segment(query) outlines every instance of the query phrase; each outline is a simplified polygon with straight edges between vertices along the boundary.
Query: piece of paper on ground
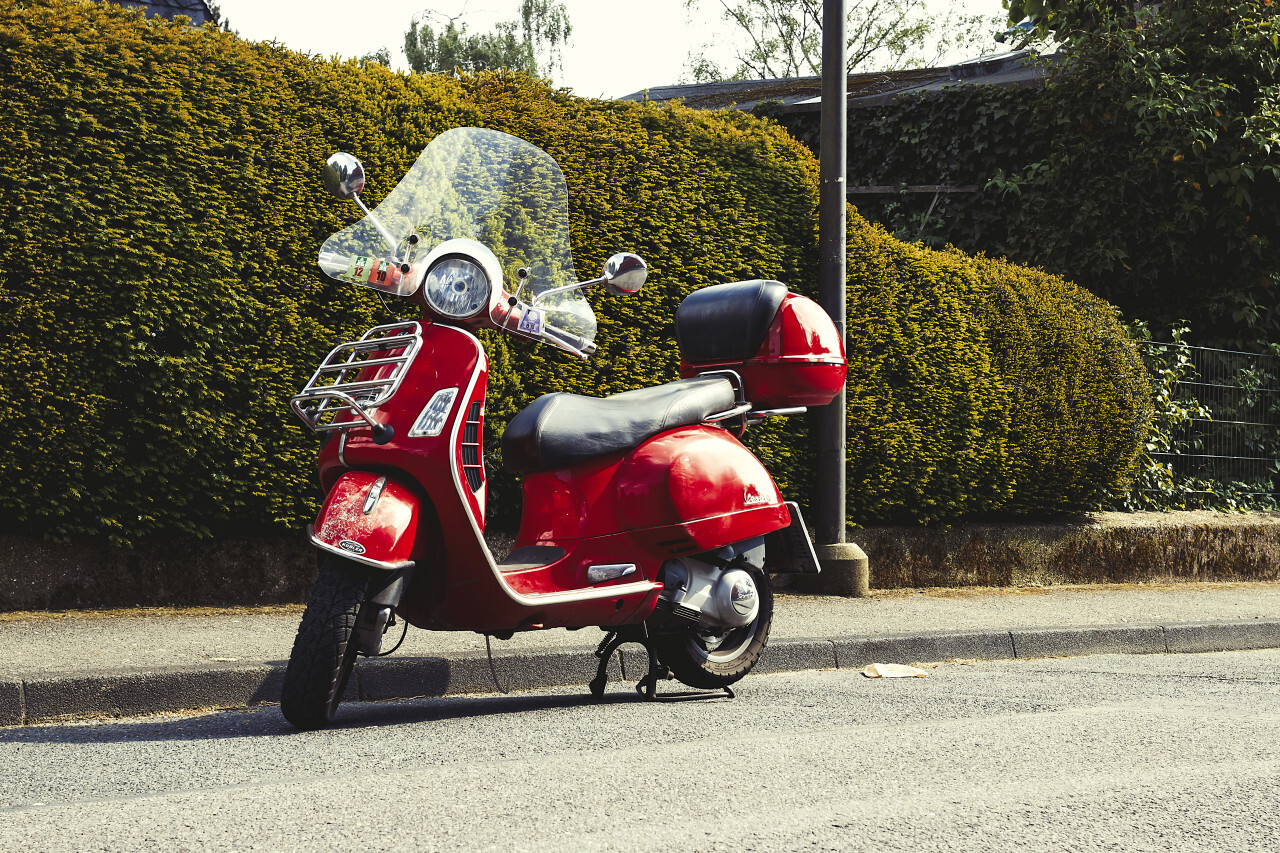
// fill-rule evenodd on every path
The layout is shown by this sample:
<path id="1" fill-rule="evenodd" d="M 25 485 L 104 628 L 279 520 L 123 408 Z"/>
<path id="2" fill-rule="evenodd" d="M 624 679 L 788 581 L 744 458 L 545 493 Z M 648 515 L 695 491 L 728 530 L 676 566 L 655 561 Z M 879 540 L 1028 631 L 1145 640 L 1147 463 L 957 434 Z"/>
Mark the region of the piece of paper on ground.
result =
<path id="1" fill-rule="evenodd" d="M 878 663 L 874 663 L 865 667 L 862 672 L 865 677 L 874 678 L 919 677 L 927 677 L 928 673 L 921 669 L 906 665 Z"/>

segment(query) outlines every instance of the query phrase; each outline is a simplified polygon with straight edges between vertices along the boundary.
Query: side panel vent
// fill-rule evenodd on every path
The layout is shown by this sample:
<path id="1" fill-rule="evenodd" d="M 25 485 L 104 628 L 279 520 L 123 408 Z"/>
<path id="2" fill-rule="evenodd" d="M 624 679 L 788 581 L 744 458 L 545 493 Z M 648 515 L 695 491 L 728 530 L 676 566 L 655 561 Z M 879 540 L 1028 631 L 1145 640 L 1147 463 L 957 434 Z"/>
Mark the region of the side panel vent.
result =
<path id="1" fill-rule="evenodd" d="M 482 403 L 478 401 L 470 405 L 465 422 L 460 449 L 462 468 L 468 484 L 474 494 L 483 486 L 485 478 L 482 457 L 481 438 L 482 434 L 481 423 Z"/>

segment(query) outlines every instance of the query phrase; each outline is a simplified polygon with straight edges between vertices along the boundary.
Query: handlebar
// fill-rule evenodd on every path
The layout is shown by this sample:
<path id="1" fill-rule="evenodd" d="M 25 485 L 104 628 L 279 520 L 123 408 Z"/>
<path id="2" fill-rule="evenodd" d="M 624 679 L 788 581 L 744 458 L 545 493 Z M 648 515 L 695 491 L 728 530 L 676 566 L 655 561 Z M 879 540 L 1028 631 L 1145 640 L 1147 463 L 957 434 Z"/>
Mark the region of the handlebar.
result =
<path id="1" fill-rule="evenodd" d="M 491 318 L 499 328 L 517 336 L 538 339 L 556 346 L 585 360 L 596 352 L 596 345 L 582 336 L 570 332 L 546 321 L 542 310 L 523 302 L 512 296 L 507 296 L 500 304 L 500 309 Z"/>
<path id="2" fill-rule="evenodd" d="M 498 309 L 490 318 L 498 328 L 519 336 L 542 340 L 586 360 L 596 352 L 596 346 L 592 341 L 545 321 L 545 310 L 505 293 Z M 328 252 L 320 254 L 317 263 L 322 272 L 334 278 L 351 281 L 374 289 L 398 294 L 401 280 L 405 277 L 401 268 L 383 259 L 368 259 Z"/>
<path id="3" fill-rule="evenodd" d="M 568 332 L 548 323 L 544 323 L 542 338 L 585 359 L 596 352 L 596 345 L 582 337 Z"/>

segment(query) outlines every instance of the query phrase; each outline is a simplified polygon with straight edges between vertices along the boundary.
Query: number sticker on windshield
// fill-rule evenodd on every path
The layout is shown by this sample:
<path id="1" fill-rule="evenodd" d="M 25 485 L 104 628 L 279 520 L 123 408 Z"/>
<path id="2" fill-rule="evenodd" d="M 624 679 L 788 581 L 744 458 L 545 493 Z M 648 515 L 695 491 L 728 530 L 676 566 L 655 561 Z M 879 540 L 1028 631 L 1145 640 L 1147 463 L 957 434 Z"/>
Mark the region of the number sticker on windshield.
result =
<path id="1" fill-rule="evenodd" d="M 349 280 L 358 283 L 366 281 L 366 274 L 370 261 L 369 257 L 363 256 L 357 256 L 350 259 L 347 271 L 347 276 Z"/>
<path id="2" fill-rule="evenodd" d="M 373 260 L 365 256 L 355 256 L 349 262 L 346 273 L 347 279 L 355 283 L 366 284 L 373 286 L 386 285 L 388 277 L 392 270 L 392 263 L 384 259 Z"/>
<path id="3" fill-rule="evenodd" d="M 517 328 L 518 331 L 524 333 L 534 336 L 541 336 L 543 328 L 543 316 L 541 311 L 527 306 L 524 310 Z"/>

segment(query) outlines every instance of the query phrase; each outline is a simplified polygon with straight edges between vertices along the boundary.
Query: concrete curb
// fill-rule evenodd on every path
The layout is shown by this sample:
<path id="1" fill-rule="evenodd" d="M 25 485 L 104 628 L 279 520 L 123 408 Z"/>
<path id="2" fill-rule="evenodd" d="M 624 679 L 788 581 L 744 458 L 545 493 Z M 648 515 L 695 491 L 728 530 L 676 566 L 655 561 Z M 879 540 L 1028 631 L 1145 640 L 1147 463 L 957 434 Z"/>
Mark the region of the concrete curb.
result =
<path id="1" fill-rule="evenodd" d="M 1280 648 L 1280 621 L 1251 620 L 1184 624 L 954 632 L 777 640 L 771 642 L 753 672 L 770 673 L 825 669 L 859 669 L 872 662 L 909 663 L 955 660 L 993 660 L 1101 654 L 1186 653 Z M 262 664 L 212 667 L 183 667 L 56 675 L 31 679 L 0 679 L 0 727 L 92 716 L 129 716 L 210 707 L 242 707 L 278 701 L 285 666 Z M 595 674 L 595 659 L 586 651 L 517 654 L 495 657 L 492 672 L 487 658 L 394 658 L 360 663 L 346 693 L 347 701 L 368 701 L 495 692 L 495 678 L 504 690 L 522 690 L 586 684 Z M 610 666 L 610 680 L 635 680 L 645 673 L 647 658 L 638 646 L 625 646 Z"/>

